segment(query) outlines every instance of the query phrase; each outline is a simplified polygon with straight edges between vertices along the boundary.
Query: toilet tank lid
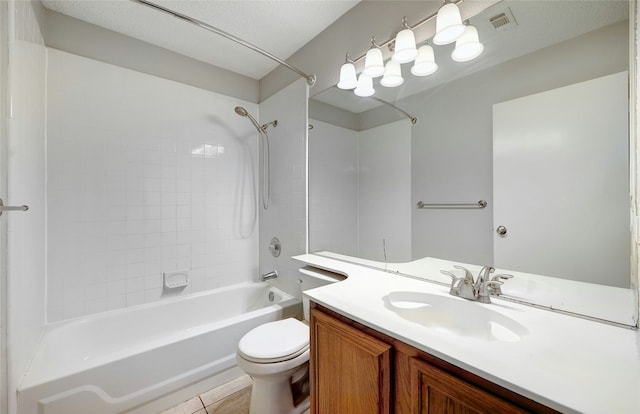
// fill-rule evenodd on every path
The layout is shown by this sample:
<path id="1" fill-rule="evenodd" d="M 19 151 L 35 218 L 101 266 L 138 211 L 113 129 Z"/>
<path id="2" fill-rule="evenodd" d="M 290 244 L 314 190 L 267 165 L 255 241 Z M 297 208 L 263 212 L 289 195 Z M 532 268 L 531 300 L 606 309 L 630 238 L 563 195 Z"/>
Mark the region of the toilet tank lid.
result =
<path id="1" fill-rule="evenodd" d="M 297 353 L 298 352 L 309 345 L 309 327 L 300 321 L 293 318 L 266 323 L 251 330 L 241 338 L 238 344 L 238 350 L 243 354 L 251 358 L 264 359 L 270 359 L 279 358 Z"/>
<path id="2" fill-rule="evenodd" d="M 309 266 L 305 266 L 299 269 L 300 274 L 301 273 L 314 278 L 320 280 L 330 283 L 345 280 L 346 276 L 338 273 L 327 271 L 323 269 L 318 268 Z"/>

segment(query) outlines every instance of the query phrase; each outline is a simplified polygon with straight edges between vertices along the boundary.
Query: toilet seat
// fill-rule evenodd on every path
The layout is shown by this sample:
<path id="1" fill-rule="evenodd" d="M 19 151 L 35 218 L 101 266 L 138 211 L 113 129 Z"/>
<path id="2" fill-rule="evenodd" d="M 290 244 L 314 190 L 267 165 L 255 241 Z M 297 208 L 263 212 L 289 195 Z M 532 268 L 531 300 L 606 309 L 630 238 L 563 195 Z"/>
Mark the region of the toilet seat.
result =
<path id="1" fill-rule="evenodd" d="M 267 323 L 251 330 L 241 338 L 238 344 L 238 352 L 240 356 L 248 361 L 259 363 L 276 363 L 294 358 L 308 351 L 309 347 L 309 327 L 303 323 L 293 318 L 286 319 Z"/>

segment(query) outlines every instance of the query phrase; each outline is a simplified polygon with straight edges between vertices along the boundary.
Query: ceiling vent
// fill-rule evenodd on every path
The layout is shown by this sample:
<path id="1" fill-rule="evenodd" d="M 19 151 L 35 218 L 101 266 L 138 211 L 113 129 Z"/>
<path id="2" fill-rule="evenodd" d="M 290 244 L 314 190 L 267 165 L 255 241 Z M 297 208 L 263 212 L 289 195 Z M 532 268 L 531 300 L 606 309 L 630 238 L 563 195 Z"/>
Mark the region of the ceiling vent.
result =
<path id="1" fill-rule="evenodd" d="M 516 21 L 510 8 L 507 7 L 504 11 L 494 16 L 489 19 L 490 22 L 497 31 L 506 31 L 514 29 L 517 25 L 517 21 Z"/>

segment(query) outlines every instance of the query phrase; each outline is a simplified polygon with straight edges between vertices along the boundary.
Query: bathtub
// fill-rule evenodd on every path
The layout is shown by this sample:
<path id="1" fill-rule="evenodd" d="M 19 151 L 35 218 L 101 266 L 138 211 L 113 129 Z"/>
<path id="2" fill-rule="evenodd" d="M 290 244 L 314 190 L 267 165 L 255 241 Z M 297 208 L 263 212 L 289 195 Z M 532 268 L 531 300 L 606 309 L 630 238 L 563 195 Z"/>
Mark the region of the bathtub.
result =
<path id="1" fill-rule="evenodd" d="M 154 414 L 207 390 L 242 375 L 235 362 L 236 345 L 241 337 L 251 329 L 261 324 L 291 316 L 301 317 L 302 308 L 300 300 L 264 283 L 243 283 L 206 292 L 48 325 L 18 391 L 18 413 L 23 414 L 111 414 L 125 412 Z"/>

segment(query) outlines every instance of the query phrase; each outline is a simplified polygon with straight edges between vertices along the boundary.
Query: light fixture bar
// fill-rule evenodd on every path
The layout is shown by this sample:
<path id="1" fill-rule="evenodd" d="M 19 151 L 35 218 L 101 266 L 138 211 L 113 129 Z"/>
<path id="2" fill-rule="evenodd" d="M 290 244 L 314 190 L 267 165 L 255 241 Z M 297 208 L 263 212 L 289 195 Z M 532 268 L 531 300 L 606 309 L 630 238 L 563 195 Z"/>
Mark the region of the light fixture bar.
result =
<path id="1" fill-rule="evenodd" d="M 412 26 L 406 24 L 406 28 L 413 30 L 418 28 L 437 17 L 438 11 L 428 16 Z M 380 49 L 387 47 L 396 40 L 394 35 L 393 37 L 379 45 Z M 366 57 L 366 53 L 353 60 L 354 64 L 360 61 Z M 449 2 L 458 5 L 466 0 L 454 0 Z M 131 0 L 134 1 L 145 1 L 143 0 Z"/>
<path id="2" fill-rule="evenodd" d="M 146 0 L 130 0 L 130 1 L 141 4 L 156 10 L 167 14 L 216 34 L 241 45 L 250 49 L 274 61 L 296 73 L 305 79 L 310 86 L 314 85 L 316 81 L 315 73 L 310 75 L 295 67 L 289 64 L 283 60 L 268 52 L 248 42 L 218 28 L 202 21 L 196 19 L 172 10 Z"/>
<path id="3" fill-rule="evenodd" d="M 393 104 L 381 99 L 374 96 L 369 96 L 368 98 L 389 106 L 393 108 L 407 117 L 412 125 L 416 125 L 418 122 L 418 118 L 414 116 L 411 115 L 402 109 Z"/>

